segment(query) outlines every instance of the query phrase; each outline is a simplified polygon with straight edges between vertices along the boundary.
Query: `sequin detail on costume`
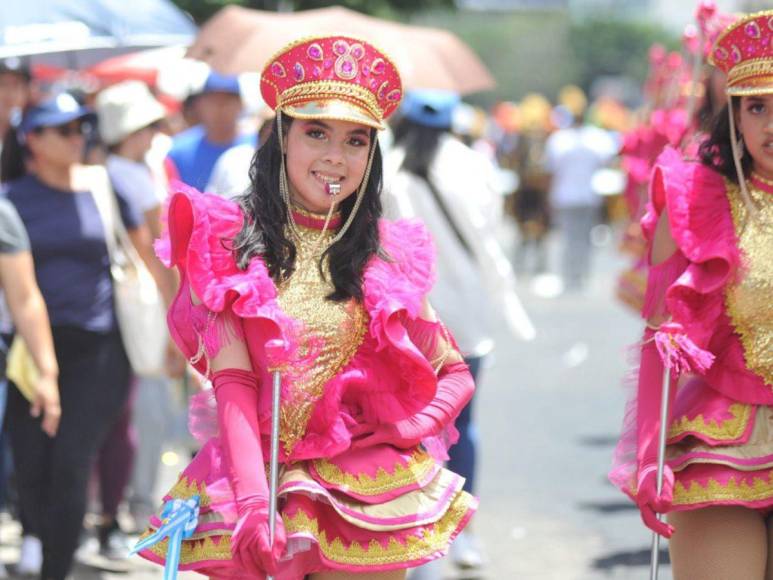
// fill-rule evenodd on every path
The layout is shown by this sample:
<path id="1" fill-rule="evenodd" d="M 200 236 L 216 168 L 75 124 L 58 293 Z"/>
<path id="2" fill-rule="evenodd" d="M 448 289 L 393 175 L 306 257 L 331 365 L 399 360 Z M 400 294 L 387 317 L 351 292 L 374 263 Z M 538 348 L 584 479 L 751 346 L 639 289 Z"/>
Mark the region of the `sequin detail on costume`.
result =
<path id="1" fill-rule="evenodd" d="M 749 191 L 754 203 L 759 209 L 758 219 L 747 219 L 747 210 L 737 185 L 727 182 L 727 188 L 733 220 L 741 251 L 744 257 L 744 270 L 741 279 L 728 287 L 726 295 L 727 310 L 732 324 L 742 343 L 747 366 L 773 388 L 773 299 L 773 214 L 773 194 L 767 193 L 755 187 L 750 187 Z"/>
<path id="2" fill-rule="evenodd" d="M 282 401 L 280 432 L 285 451 L 289 455 L 294 447 L 303 437 L 315 403 L 321 397 L 326 383 L 335 376 L 351 359 L 363 341 L 367 328 L 367 314 L 362 305 L 354 300 L 343 302 L 334 302 L 324 298 L 334 291 L 333 283 L 323 277 L 319 268 L 320 255 L 335 236 L 335 231 L 326 232 L 318 244 L 320 230 L 299 226 L 293 234 L 297 239 L 297 253 L 294 272 L 290 278 L 279 285 L 278 301 L 283 311 L 289 316 L 304 323 L 306 332 L 301 345 L 302 354 L 313 348 L 319 348 L 313 367 L 300 374 L 300 380 L 288 386 L 287 396 Z M 323 266 L 326 276 L 328 271 L 327 258 Z"/>

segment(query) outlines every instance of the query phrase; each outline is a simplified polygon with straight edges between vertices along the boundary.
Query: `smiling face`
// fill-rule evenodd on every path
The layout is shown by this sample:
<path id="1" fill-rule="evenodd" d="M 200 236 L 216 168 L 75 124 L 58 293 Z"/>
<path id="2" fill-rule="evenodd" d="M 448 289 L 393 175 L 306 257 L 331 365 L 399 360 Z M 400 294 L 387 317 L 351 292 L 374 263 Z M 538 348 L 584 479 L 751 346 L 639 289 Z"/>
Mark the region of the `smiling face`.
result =
<path id="1" fill-rule="evenodd" d="M 334 201 L 338 205 L 358 189 L 365 175 L 373 131 L 364 125 L 340 120 L 311 120 L 295 119 L 291 125 L 285 139 L 286 160 L 290 194 L 293 201 L 304 209 L 316 213 L 326 213 Z M 327 193 L 328 184 L 340 184 L 340 193 L 334 197 Z"/>
<path id="2" fill-rule="evenodd" d="M 740 107 L 737 115 L 737 121 L 739 130 L 743 136 L 745 146 L 753 160 L 753 170 L 766 179 L 773 179 L 773 95 L 763 95 L 759 96 L 747 96 L 741 97 Z"/>

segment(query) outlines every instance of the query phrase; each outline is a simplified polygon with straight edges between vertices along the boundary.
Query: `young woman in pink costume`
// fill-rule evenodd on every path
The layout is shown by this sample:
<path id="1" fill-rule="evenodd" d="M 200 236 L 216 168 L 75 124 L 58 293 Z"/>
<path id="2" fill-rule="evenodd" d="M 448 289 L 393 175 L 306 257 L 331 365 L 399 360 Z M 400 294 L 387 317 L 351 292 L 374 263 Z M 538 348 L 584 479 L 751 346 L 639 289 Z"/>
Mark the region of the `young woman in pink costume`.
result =
<path id="1" fill-rule="evenodd" d="M 168 236 L 159 247 L 161 257 L 181 271 L 181 289 L 168 315 L 172 336 L 197 369 L 211 379 L 214 388 L 194 405 L 192 427 L 196 435 L 208 440 L 165 499 L 167 503 L 199 496 L 200 508 L 196 529 L 182 543 L 179 568 L 218 578 L 262 579 L 269 573 L 279 580 L 368 578 L 388 580 L 405 578 L 405 570 L 441 556 L 475 511 L 476 499 L 462 491 L 463 479 L 439 465 L 454 437 L 453 420 L 472 395 L 473 381 L 448 332 L 436 318 L 425 297 L 433 283 L 433 246 L 423 224 L 413 221 L 390 222 L 380 219 L 381 157 L 376 132 L 402 100 L 400 75 L 388 57 L 363 40 L 342 36 L 305 39 L 291 44 L 271 59 L 261 75 L 262 96 L 278 114 L 273 132 L 257 154 L 251 172 L 252 188 L 236 203 L 181 187 L 169 202 Z M 279 514 L 273 549 L 269 544 L 267 467 L 271 419 L 271 372 L 282 374 L 280 439 Z M 141 552 L 144 557 L 163 564 L 169 541 L 161 542 Z M 208 409 L 216 411 L 216 433 L 208 433 Z M 163 524 L 161 518 L 153 517 L 149 534 Z"/>
<path id="2" fill-rule="evenodd" d="M 652 246 L 649 279 L 643 315 L 649 321 L 642 345 L 636 397 L 628 409 L 626 429 L 619 444 L 611 480 L 636 501 L 646 526 L 670 539 L 670 550 L 675 579 L 773 579 L 773 364 L 773 81 L 773 10 L 741 18 L 718 37 L 711 54 L 712 63 L 727 74 L 728 113 L 720 115 L 711 134 L 700 148 L 699 161 L 690 161 L 671 148 L 661 154 L 654 171 L 649 204 L 641 225 Z M 665 366 L 671 369 L 671 412 L 668 424 L 664 488 L 659 496 L 656 490 L 657 448 L 661 386 Z M 655 512 L 668 513 L 667 523 L 658 521 Z"/>

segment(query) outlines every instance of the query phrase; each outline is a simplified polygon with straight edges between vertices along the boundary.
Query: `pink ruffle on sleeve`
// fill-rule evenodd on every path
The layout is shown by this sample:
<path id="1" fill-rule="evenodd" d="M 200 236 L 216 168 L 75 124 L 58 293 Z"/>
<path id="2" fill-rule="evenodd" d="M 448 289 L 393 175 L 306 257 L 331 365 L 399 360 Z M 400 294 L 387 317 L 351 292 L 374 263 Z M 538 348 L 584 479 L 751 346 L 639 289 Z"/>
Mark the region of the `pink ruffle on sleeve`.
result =
<path id="1" fill-rule="evenodd" d="M 169 203 L 168 218 L 168 237 L 156 243 L 158 257 L 169 266 L 180 266 L 187 283 L 206 308 L 213 313 L 221 313 L 228 307 L 239 317 L 245 319 L 261 319 L 273 327 L 273 338 L 281 340 L 285 348 L 274 352 L 285 358 L 291 357 L 298 345 L 297 334 L 300 329 L 299 323 L 282 312 L 277 301 L 277 290 L 262 259 L 253 259 L 244 271 L 237 266 L 231 247 L 233 237 L 241 230 L 244 216 L 236 203 L 214 195 L 203 194 L 179 182 Z M 282 360 L 271 361 L 278 365 Z"/>
<path id="2" fill-rule="evenodd" d="M 384 393 L 380 403 L 393 410 L 395 418 L 412 415 L 431 401 L 434 396 L 437 383 L 435 373 L 424 355 L 411 340 L 402 318 L 415 319 L 419 317 L 425 297 L 433 286 L 435 279 L 435 248 L 430 233 L 419 220 L 401 220 L 393 222 L 382 220 L 380 227 L 381 246 L 388 256 L 387 261 L 377 256 L 372 259 L 363 276 L 365 306 L 370 316 L 370 333 L 376 341 L 376 352 L 385 351 L 397 366 L 394 370 L 401 379 L 402 387 L 389 394 Z"/>

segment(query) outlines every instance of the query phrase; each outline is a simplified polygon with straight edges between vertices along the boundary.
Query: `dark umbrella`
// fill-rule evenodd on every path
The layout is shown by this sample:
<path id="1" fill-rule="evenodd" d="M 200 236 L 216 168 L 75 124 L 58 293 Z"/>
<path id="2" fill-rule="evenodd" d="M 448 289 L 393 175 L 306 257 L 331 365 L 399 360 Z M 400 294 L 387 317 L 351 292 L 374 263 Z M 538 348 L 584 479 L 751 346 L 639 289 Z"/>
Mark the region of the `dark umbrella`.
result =
<path id="1" fill-rule="evenodd" d="M 0 57 L 25 56 L 33 63 L 40 63 L 73 69 L 83 68 L 109 57 L 143 48 L 190 43 L 196 32 L 196 27 L 189 17 L 167 0 L 25 0 L 16 2 L 0 1 Z"/>

